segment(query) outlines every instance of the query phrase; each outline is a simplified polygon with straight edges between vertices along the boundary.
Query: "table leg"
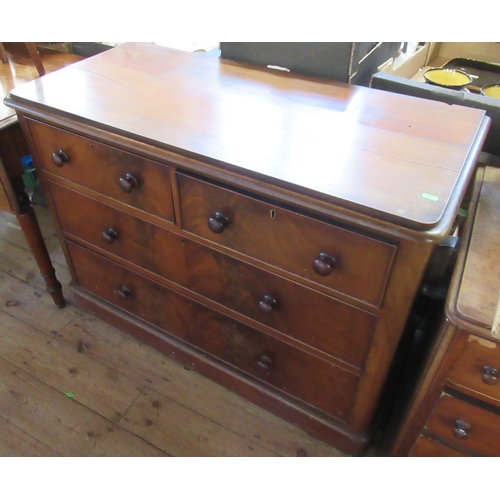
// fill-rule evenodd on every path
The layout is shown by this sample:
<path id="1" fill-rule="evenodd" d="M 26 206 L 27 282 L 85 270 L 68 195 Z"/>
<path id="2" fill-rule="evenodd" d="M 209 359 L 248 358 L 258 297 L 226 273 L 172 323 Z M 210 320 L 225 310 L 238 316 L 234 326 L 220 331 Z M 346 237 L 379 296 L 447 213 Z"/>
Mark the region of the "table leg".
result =
<path id="1" fill-rule="evenodd" d="M 61 283 L 57 280 L 54 267 L 53 266 L 40 230 L 36 215 L 32 207 L 25 213 L 16 215 L 18 221 L 40 270 L 46 284 L 46 289 L 52 298 L 57 307 L 62 308 L 65 306 L 65 300 L 62 291 Z"/>
<path id="2" fill-rule="evenodd" d="M 24 189 L 16 189 L 18 199 L 20 203 L 20 212 L 16 214 L 17 219 L 40 270 L 41 274 L 45 281 L 47 291 L 51 296 L 55 304 L 60 308 L 65 307 L 65 300 L 62 291 L 61 283 L 57 280 L 54 267 L 53 266 L 40 229 L 37 217 L 30 200 Z"/>

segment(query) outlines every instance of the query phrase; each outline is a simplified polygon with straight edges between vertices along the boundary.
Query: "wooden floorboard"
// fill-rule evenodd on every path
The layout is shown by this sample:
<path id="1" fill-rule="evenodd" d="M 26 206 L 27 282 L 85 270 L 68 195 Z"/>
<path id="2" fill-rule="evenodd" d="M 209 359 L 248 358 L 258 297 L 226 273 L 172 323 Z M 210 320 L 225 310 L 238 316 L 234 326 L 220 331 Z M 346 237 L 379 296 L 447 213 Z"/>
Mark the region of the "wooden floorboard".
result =
<path id="1" fill-rule="evenodd" d="M 35 206 L 38 220 L 67 301 L 65 309 L 58 309 L 45 290 L 45 285 L 15 217 L 0 211 L 0 456 L 37 456 L 142 456 L 211 457 L 215 456 L 262 457 L 282 456 L 341 457 L 341 452 L 313 438 L 301 430 L 194 372 L 76 307 L 69 288 L 70 274 L 48 210 L 41 206 Z M 26 58 L 18 56 L 15 65 L 30 64 Z M 0 65 L 0 77 L 14 66 Z M 59 63 L 65 65 L 70 60 L 57 55 Z M 56 57 L 52 55 L 49 71 L 57 68 L 52 65 Z M 25 70 L 34 78 L 37 72 Z M 16 65 L 17 75 L 22 73 Z M 16 47 L 8 45 L 8 51 Z"/>

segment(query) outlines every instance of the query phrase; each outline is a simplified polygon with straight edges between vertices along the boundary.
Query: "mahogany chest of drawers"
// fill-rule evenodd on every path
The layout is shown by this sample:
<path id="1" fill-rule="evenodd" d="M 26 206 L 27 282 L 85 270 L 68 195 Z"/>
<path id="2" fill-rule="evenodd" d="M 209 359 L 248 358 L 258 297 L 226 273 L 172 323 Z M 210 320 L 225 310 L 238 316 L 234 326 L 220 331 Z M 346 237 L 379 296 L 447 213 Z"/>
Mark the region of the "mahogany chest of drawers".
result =
<path id="1" fill-rule="evenodd" d="M 393 448 L 394 456 L 500 456 L 500 387 L 498 380 L 500 369 L 500 338 L 492 329 L 498 302 L 500 278 L 500 266 L 498 262 L 498 250 L 500 242 L 500 168 L 486 167 L 479 170 L 475 187 L 475 196 L 471 205 L 446 306 L 446 319 L 436 340 L 409 410 Z"/>
<path id="2" fill-rule="evenodd" d="M 74 294 L 82 306 L 161 351 L 350 454 L 362 454 L 368 444 L 377 405 L 419 283 L 434 246 L 449 234 L 490 123 L 482 111 L 449 106 L 364 88 L 311 79 L 144 44 L 126 44 L 15 89 L 5 103 L 16 110 L 30 144 L 72 273 Z"/>

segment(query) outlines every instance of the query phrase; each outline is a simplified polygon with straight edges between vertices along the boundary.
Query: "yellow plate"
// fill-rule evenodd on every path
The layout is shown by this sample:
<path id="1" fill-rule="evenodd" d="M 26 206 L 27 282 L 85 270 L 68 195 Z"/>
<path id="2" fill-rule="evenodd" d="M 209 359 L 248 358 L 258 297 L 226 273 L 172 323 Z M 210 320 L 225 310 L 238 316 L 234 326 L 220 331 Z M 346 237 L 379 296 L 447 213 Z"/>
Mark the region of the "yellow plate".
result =
<path id="1" fill-rule="evenodd" d="M 460 70 L 445 68 L 431 68 L 424 72 L 424 78 L 430 83 L 444 87 L 457 89 L 462 88 L 468 85 L 472 82 L 472 78 L 466 73 Z"/>
<path id="2" fill-rule="evenodd" d="M 500 98 L 500 84 L 490 84 L 483 87 L 482 86 L 481 92 L 483 95 L 496 98 Z"/>

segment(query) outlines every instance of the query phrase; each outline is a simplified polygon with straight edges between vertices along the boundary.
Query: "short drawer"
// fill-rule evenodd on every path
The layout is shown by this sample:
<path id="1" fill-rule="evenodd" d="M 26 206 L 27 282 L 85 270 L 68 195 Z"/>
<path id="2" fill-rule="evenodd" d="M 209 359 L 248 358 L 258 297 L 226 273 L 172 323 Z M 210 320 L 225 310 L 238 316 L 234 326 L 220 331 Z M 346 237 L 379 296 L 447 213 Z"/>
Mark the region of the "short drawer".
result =
<path id="1" fill-rule="evenodd" d="M 459 449 L 466 449 L 482 456 L 500 456 L 500 416 L 487 410 L 463 401 L 443 393 L 435 406 L 426 426 L 426 430 L 445 439 L 450 445 L 455 446 Z"/>
<path id="2" fill-rule="evenodd" d="M 262 333 L 214 311 L 190 299 L 78 245 L 68 241 L 68 249 L 77 274 L 79 285 L 85 289 L 131 314 L 167 332 L 255 378 L 306 403 L 341 419 L 347 419 L 358 382 L 358 377 L 342 369 Z"/>
<path id="3" fill-rule="evenodd" d="M 50 181 L 46 183 L 56 206 L 58 220 L 64 233 L 70 237 L 74 236 L 105 251 L 124 259 L 148 271 L 180 284 L 185 284 L 185 272 L 182 248 L 182 238 L 178 235 L 154 224 L 148 222 L 77 192 Z"/>
<path id="4" fill-rule="evenodd" d="M 459 358 L 448 375 L 448 380 L 455 385 L 462 386 L 493 399 L 500 404 L 500 385 L 498 381 L 500 374 L 500 344 L 471 335 L 469 335 L 467 343 Z"/>
<path id="5" fill-rule="evenodd" d="M 292 273 L 298 276 L 373 304 L 379 304 L 382 299 L 396 250 L 396 246 L 291 211 L 177 172 L 180 196 L 182 224 L 182 229 Z"/>
<path id="6" fill-rule="evenodd" d="M 169 167 L 164 165 L 82 136 L 77 135 L 28 119 L 29 128 L 34 141 L 41 167 L 47 171 L 148 213 L 159 216 L 171 222 L 174 220 Z"/>
<path id="7" fill-rule="evenodd" d="M 184 246 L 188 287 L 200 294 L 274 329 L 358 367 L 363 366 L 370 346 L 377 316 L 292 281 L 250 265 L 187 239 Z"/>
<path id="8" fill-rule="evenodd" d="M 418 439 L 409 456 L 416 457 L 466 457 L 467 455 L 458 451 L 439 442 L 421 435 Z"/>

